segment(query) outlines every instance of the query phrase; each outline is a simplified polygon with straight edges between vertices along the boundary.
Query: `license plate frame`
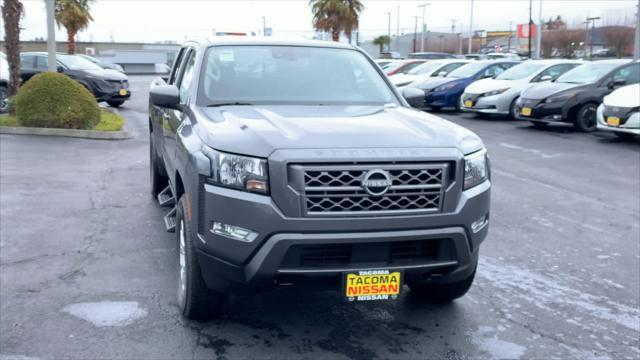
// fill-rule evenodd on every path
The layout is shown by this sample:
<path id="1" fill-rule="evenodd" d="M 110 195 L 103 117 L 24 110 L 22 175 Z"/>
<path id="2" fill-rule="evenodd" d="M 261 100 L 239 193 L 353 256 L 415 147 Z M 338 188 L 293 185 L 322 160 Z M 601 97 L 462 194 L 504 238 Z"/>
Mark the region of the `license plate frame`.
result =
<path id="1" fill-rule="evenodd" d="M 464 102 L 464 106 L 469 108 L 473 107 L 473 101 L 471 100 L 467 100 L 465 101 Z"/>
<path id="2" fill-rule="evenodd" d="M 343 272 L 342 276 L 341 297 L 349 302 L 364 301 L 396 300 L 401 296 L 404 276 L 404 272 L 399 270 L 381 269 L 373 270 L 362 270 Z M 382 278 L 388 279 L 383 283 L 381 282 Z M 374 285 L 377 290 L 374 291 Z"/>
<path id="3" fill-rule="evenodd" d="M 122 96 L 126 96 L 128 92 L 128 90 L 124 89 L 120 89 L 119 91 L 119 95 Z"/>
<path id="4" fill-rule="evenodd" d="M 523 107 L 521 110 L 520 114 L 524 116 L 531 116 L 532 112 L 532 109 L 528 107 Z"/>
<path id="5" fill-rule="evenodd" d="M 621 125 L 620 124 L 621 119 L 618 117 L 612 116 L 608 116 L 607 119 L 607 123 L 609 126 L 613 126 L 617 127 Z"/>

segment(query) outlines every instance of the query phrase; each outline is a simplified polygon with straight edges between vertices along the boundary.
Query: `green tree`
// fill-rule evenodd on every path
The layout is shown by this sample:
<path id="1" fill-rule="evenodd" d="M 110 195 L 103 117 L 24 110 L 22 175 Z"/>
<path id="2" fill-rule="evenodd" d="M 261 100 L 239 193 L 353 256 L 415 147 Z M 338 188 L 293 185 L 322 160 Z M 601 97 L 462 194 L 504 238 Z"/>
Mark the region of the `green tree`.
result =
<path id="1" fill-rule="evenodd" d="M 7 93 L 8 97 L 17 94 L 20 78 L 20 45 L 19 41 L 20 29 L 20 20 L 24 10 L 23 4 L 18 0 L 5 0 L 2 6 L 2 15 L 4 24 L 5 36 L 5 45 L 7 60 L 9 67 L 10 80 Z M 6 101 L 6 99 L 0 99 L 0 101 Z"/>
<path id="2" fill-rule="evenodd" d="M 321 31 L 327 31 L 331 33 L 333 41 L 339 41 L 340 32 L 344 31 L 351 41 L 351 34 L 354 29 L 358 27 L 360 14 L 365 7 L 360 0 L 310 0 L 310 4 L 313 15 L 313 25 L 316 30 Z"/>
<path id="3" fill-rule="evenodd" d="M 77 33 L 87 28 L 89 24 L 93 19 L 90 13 L 90 5 L 93 0 L 56 0 L 55 13 L 56 21 L 59 27 L 62 26 L 66 28 L 68 45 L 68 54 L 75 54 L 75 37 Z"/>
<path id="4" fill-rule="evenodd" d="M 386 35 L 381 35 L 373 39 L 373 44 L 379 46 L 379 52 L 382 53 L 383 51 L 383 47 L 388 44 L 390 43 L 391 39 Z"/>

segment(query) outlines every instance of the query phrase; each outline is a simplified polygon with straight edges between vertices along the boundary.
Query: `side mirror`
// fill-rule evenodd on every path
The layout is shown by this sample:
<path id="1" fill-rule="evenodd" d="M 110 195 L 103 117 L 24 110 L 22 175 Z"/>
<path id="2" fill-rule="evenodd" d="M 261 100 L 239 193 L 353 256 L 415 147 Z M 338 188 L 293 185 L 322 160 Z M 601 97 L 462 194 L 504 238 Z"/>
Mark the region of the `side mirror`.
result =
<path id="1" fill-rule="evenodd" d="M 612 89 L 626 85 L 626 80 L 620 79 L 616 80 L 612 80 L 609 84 L 608 86 L 611 90 Z"/>
<path id="2" fill-rule="evenodd" d="M 413 87 L 406 87 L 402 92 L 404 99 L 408 102 L 410 106 L 416 108 L 420 108 L 424 107 L 425 95 L 423 90 Z"/>
<path id="3" fill-rule="evenodd" d="M 177 109 L 180 100 L 179 92 L 178 88 L 174 85 L 162 84 L 158 84 L 152 86 L 149 94 L 151 103 L 156 106 L 160 107 Z"/>
<path id="4" fill-rule="evenodd" d="M 62 66 L 58 65 L 57 64 L 56 70 L 58 73 L 62 73 L 64 72 L 64 68 Z"/>
<path id="5" fill-rule="evenodd" d="M 539 80 L 540 82 L 553 80 L 553 77 L 550 75 L 546 75 L 542 76 Z"/>
<path id="6" fill-rule="evenodd" d="M 445 71 L 440 71 L 438 74 L 438 76 L 443 77 L 447 75 L 447 72 Z"/>

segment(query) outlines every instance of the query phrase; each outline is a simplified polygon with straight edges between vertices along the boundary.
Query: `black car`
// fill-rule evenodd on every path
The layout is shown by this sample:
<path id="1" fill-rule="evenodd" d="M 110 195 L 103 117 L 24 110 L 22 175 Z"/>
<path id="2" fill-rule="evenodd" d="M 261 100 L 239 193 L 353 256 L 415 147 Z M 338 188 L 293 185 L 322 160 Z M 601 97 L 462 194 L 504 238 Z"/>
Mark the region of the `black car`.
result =
<path id="1" fill-rule="evenodd" d="M 96 97 L 97 101 L 104 101 L 113 107 L 117 107 L 123 104 L 131 95 L 127 76 L 119 71 L 103 69 L 102 68 L 88 60 L 76 55 L 60 54 L 56 54 L 57 66 L 57 71 L 66 75 L 77 81 L 86 88 Z M 26 82 L 33 76 L 39 73 L 47 71 L 48 57 L 46 53 L 32 52 L 32 53 L 21 53 L 21 78 L 22 82 Z"/>
<path id="2" fill-rule="evenodd" d="M 453 59 L 460 58 L 457 56 L 452 54 L 440 52 L 416 52 L 412 53 L 408 53 L 408 59 L 425 59 L 429 60 L 440 59 Z"/>
<path id="3" fill-rule="evenodd" d="M 592 62 L 575 68 L 567 72 L 552 82 L 538 84 L 524 91 L 517 103 L 516 108 L 518 119 L 531 121 L 534 126 L 542 128 L 553 122 L 561 122 L 572 123 L 579 131 L 590 132 L 596 130 L 597 122 L 597 108 L 602 101 L 604 96 L 621 86 L 640 82 L 640 63 L 627 60 L 607 60 Z"/>

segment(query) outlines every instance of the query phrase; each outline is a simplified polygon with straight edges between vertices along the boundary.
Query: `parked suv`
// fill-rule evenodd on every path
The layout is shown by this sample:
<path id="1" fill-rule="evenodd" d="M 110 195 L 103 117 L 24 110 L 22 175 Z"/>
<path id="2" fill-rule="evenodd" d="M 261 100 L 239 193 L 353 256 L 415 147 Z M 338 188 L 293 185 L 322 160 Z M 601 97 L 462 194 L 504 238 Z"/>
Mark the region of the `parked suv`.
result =
<path id="1" fill-rule="evenodd" d="M 312 41 L 278 41 L 274 39 L 236 38 L 217 38 L 212 42 L 188 42 L 182 47 L 168 79 L 155 79 L 151 85 L 149 112 L 151 193 L 164 205 L 171 207 L 164 219 L 168 230 L 175 232 L 179 246 L 178 303 L 183 316 L 202 319 L 220 312 L 229 293 L 248 293 L 286 287 L 336 290 L 349 301 L 390 300 L 399 297 L 405 284 L 425 300 L 449 301 L 465 294 L 473 282 L 478 260 L 479 247 L 487 235 L 490 212 L 490 174 L 486 149 L 474 133 L 438 117 L 410 108 L 410 104 L 422 103 L 423 92 L 414 88 L 405 89 L 402 97 L 379 68 L 363 51 L 346 44 Z"/>
<path id="2" fill-rule="evenodd" d="M 105 101 L 111 106 L 118 107 L 131 97 L 131 93 L 129 87 L 128 79 L 126 75 L 116 70 L 104 69 L 90 61 L 78 55 L 56 54 L 57 67 L 57 71 L 66 75 L 77 81 L 93 94 L 97 101 Z M 21 78 L 23 82 L 27 81 L 33 76 L 39 73 L 48 71 L 48 58 L 47 53 L 35 52 L 28 52 L 20 54 L 21 60 Z"/>

